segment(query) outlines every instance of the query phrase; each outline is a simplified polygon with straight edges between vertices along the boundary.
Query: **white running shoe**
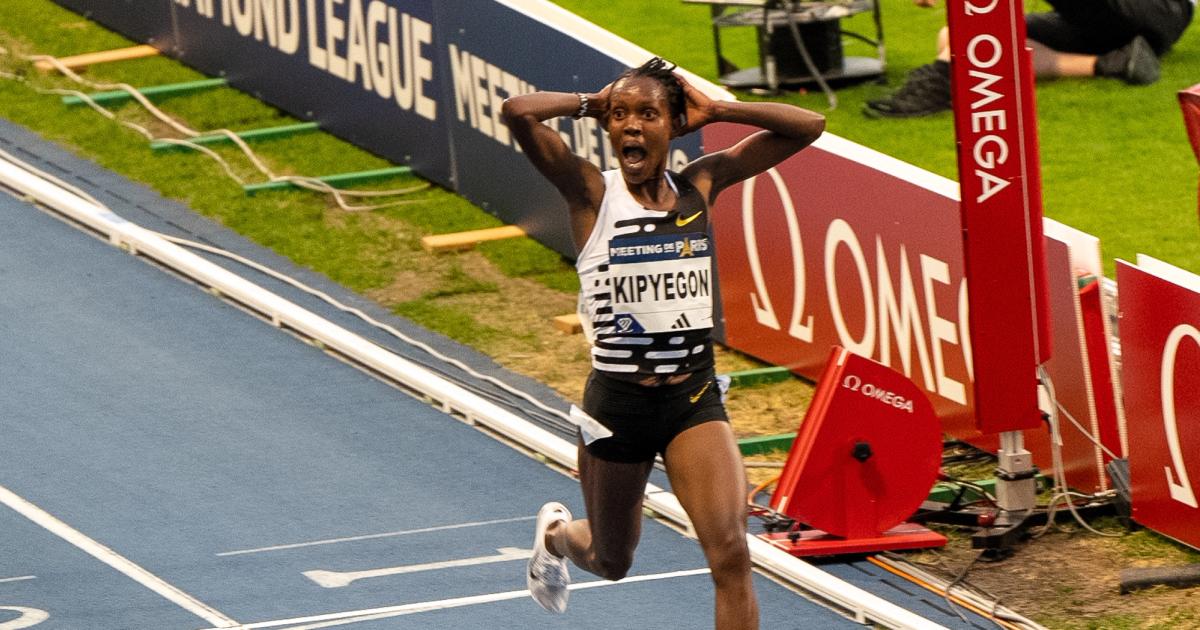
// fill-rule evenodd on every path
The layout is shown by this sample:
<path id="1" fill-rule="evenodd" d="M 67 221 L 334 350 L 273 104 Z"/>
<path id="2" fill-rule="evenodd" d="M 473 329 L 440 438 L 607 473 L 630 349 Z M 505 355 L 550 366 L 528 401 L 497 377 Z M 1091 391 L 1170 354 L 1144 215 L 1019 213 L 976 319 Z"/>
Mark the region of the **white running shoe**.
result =
<path id="1" fill-rule="evenodd" d="M 528 562 L 527 583 L 532 597 L 537 603 L 550 612 L 561 613 L 565 611 L 569 594 L 568 586 L 570 582 L 567 560 L 554 555 L 545 547 L 545 535 L 550 526 L 557 521 L 569 522 L 572 518 L 569 510 L 559 502 L 549 502 L 542 506 L 537 515 L 533 554 Z"/>

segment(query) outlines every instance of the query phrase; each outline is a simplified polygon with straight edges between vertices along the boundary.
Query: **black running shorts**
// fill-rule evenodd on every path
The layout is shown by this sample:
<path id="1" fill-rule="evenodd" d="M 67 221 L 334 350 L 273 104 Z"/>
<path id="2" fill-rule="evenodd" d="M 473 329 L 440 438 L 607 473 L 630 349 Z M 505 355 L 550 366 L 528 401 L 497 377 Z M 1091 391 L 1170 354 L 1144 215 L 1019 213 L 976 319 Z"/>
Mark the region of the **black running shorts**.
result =
<path id="1" fill-rule="evenodd" d="M 612 436 L 598 439 L 586 445 L 588 452 L 597 457 L 609 461 L 627 463 L 650 461 L 658 454 L 664 454 L 668 444 L 678 435 L 690 428 L 711 421 L 729 421 L 713 371 L 695 373 L 691 378 L 674 385 L 646 386 L 612 377 L 594 369 L 588 379 L 584 392 L 582 410 L 613 432 Z"/>
<path id="2" fill-rule="evenodd" d="M 1026 16 L 1027 34 L 1029 38 L 1057 51 L 1094 55 L 1100 55 L 1124 46 L 1138 35 L 1143 36 L 1159 56 L 1166 52 L 1180 37 L 1192 18 L 1193 9 L 1190 0 L 1050 0 L 1055 11 L 1047 13 L 1034 13 Z"/>

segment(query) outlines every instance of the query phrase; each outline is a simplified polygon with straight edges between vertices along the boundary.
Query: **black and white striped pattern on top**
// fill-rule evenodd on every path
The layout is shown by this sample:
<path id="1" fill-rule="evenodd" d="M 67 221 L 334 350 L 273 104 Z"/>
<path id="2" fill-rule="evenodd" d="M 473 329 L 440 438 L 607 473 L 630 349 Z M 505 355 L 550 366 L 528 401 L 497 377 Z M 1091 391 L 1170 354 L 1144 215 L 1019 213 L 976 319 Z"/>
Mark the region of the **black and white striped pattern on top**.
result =
<path id="1" fill-rule="evenodd" d="M 674 174 L 669 176 L 679 198 L 676 206 L 668 212 L 649 210 L 641 206 L 628 191 L 619 171 L 605 172 L 606 192 L 594 230 L 576 262 L 581 284 L 579 311 L 591 344 L 593 368 L 608 372 L 644 375 L 676 374 L 706 369 L 714 364 L 711 342 L 713 282 L 706 202 L 694 187 Z M 684 303 L 691 308 L 654 311 L 647 303 L 656 298 L 673 305 Z M 652 268 L 660 273 L 644 276 L 634 272 Z M 642 255 L 653 250 L 659 254 Z"/>

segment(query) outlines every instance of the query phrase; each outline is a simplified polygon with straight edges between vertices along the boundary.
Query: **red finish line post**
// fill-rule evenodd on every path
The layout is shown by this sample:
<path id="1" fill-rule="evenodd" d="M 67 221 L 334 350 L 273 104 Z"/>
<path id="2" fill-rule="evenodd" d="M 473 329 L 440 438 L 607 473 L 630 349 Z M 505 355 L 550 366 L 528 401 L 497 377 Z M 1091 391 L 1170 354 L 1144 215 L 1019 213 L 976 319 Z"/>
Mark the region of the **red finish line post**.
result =
<path id="1" fill-rule="evenodd" d="M 1036 493 L 1035 472 L 1019 431 L 1040 427 L 1042 420 L 1038 405 L 1036 368 L 1050 357 L 1049 329 L 1045 283 L 1045 259 L 1031 51 L 1027 50 L 1022 0 L 948 0 L 954 110 L 959 164 L 965 272 L 969 289 L 969 334 L 973 358 L 974 397 L 977 427 L 984 433 L 1002 433 L 996 497 L 1002 509 L 1012 513 L 1011 523 L 997 522 L 1019 528 L 1022 518 L 1015 513 L 1033 508 Z"/>
<path id="2" fill-rule="evenodd" d="M 975 403 L 979 430 L 989 433 L 1037 428 L 1041 424 L 1034 369 L 1049 356 L 1042 293 L 1035 270 L 1044 270 L 1044 259 L 1037 260 L 1042 244 L 1041 209 L 1030 55 L 1025 46 L 1025 24 L 1020 0 L 953 0 L 948 3 L 955 117 L 960 177 L 965 268 L 969 287 L 970 332 L 974 369 Z"/>

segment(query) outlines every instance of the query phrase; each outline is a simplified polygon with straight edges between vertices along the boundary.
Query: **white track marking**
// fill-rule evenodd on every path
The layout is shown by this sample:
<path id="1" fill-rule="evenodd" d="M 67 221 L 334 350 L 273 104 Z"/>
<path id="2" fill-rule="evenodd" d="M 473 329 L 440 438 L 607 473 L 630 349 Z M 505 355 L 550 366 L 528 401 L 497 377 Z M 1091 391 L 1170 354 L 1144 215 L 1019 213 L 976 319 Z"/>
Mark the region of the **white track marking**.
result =
<path id="1" fill-rule="evenodd" d="M 36 576 L 30 575 L 25 576 L 21 576 L 8 578 L 0 578 L 0 583 L 13 582 L 29 580 L 36 579 Z"/>
<path id="2" fill-rule="evenodd" d="M 389 576 L 441 569 L 496 563 L 527 559 L 532 556 L 532 550 L 509 547 L 497 549 L 500 554 L 454 560 L 349 572 L 318 570 L 303 571 L 303 575 L 324 588 L 338 588 L 347 586 L 360 579 Z"/>
<path id="3" fill-rule="evenodd" d="M 107 547 L 79 532 L 57 518 L 0 485 L 0 502 L 37 524 L 184 609 L 220 628 L 238 627 L 237 622 L 168 583 Z"/>
<path id="4" fill-rule="evenodd" d="M 315 546 L 399 536 L 481 526 L 509 523 L 535 520 L 536 516 L 526 516 L 430 527 L 426 528 L 415 529 L 320 540 L 232 551 L 215 554 L 220 557 L 240 555 Z"/>
<path id="5" fill-rule="evenodd" d="M 528 590 L 505 592 L 393 606 L 254 623 L 237 626 L 235 630 L 260 630 L 270 628 L 285 628 L 289 630 L 313 630 L 320 628 L 405 615 L 530 597 Z M 600 580 L 569 585 L 572 591 L 623 585 L 635 583 L 710 574 L 709 568 L 628 577 L 618 582 Z M 206 630 L 220 630 L 215 627 Z"/>
<path id="6" fill-rule="evenodd" d="M 44 621 L 49 618 L 49 614 L 45 611 L 39 609 L 13 606 L 0 606 L 0 610 L 5 610 L 17 612 L 21 615 L 15 619 L 0 624 L 0 630 L 18 630 L 34 626 Z"/>

